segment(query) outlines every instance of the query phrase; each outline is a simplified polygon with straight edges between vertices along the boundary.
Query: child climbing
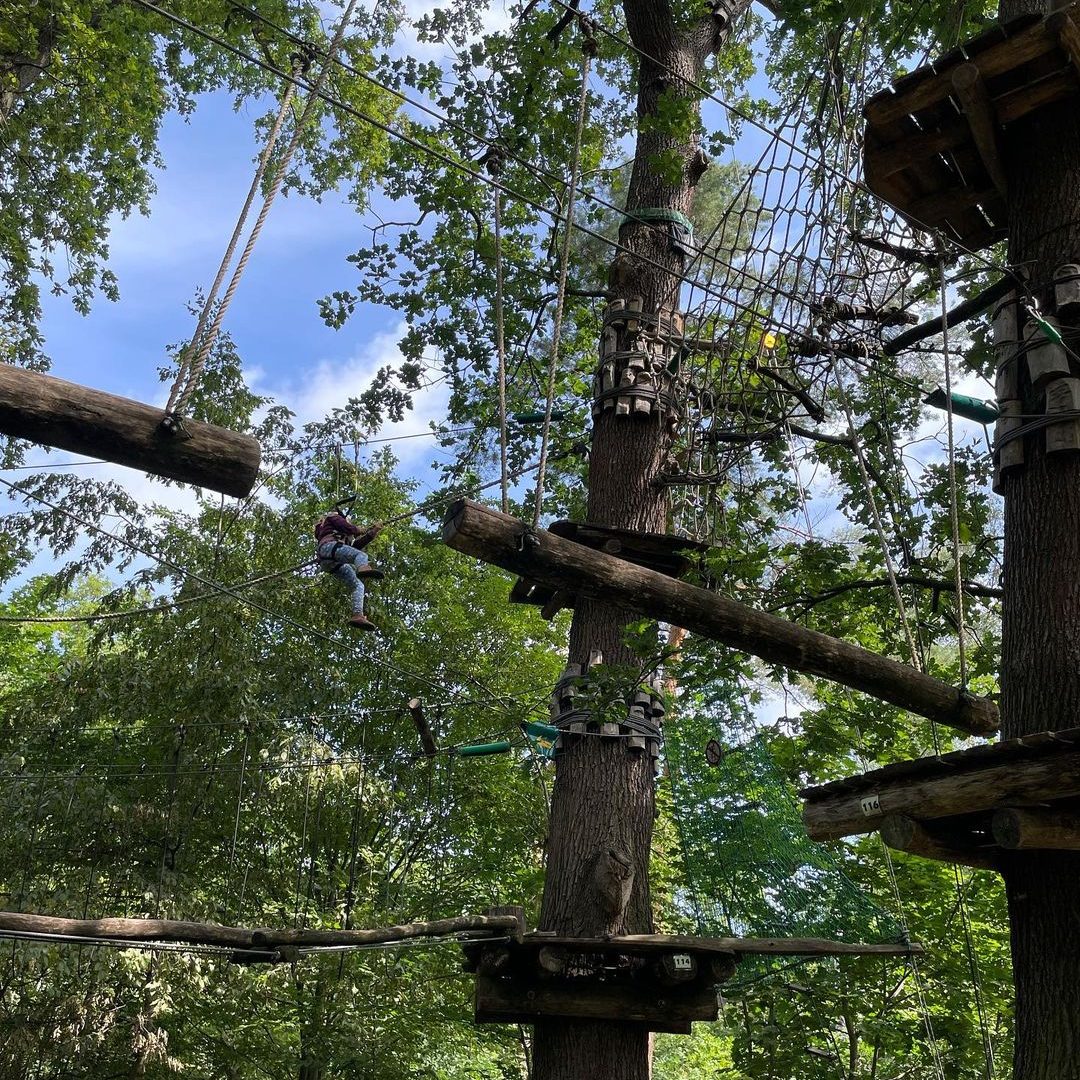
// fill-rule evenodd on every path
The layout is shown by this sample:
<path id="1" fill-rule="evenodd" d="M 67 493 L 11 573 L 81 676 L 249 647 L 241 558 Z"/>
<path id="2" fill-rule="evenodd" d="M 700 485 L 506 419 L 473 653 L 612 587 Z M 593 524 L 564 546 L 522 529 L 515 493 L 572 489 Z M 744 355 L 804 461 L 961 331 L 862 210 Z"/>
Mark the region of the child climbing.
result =
<path id="1" fill-rule="evenodd" d="M 364 548 L 378 535 L 382 527 L 380 523 L 374 523 L 365 529 L 359 528 L 346 518 L 344 505 L 339 503 L 333 511 L 323 516 L 315 523 L 314 532 L 319 566 L 323 571 L 336 577 L 351 590 L 352 614 L 348 621 L 350 625 L 368 631 L 375 631 L 377 627 L 364 613 L 365 581 L 376 581 L 383 577 L 383 572 L 371 566 Z"/>

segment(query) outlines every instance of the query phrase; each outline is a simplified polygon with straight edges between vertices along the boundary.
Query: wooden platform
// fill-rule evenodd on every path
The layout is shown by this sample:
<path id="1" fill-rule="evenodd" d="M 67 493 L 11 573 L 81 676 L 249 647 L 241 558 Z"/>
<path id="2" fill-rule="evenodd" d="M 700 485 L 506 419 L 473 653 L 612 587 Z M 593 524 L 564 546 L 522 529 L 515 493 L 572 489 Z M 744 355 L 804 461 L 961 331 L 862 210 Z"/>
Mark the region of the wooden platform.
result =
<path id="1" fill-rule="evenodd" d="M 1052 850 L 1080 850 L 1080 728 L 1071 728 L 894 764 L 868 773 L 805 789 L 803 816 L 811 839 L 822 840 L 879 831 L 888 845 L 933 859 L 994 868 L 1011 852 L 1025 848 Z"/>
<path id="2" fill-rule="evenodd" d="M 692 1022 L 718 1019 L 717 987 L 734 976 L 740 957 L 747 954 L 796 955 L 911 955 L 921 953 L 921 945 L 909 944 L 870 945 L 814 939 L 778 939 L 706 938 L 664 935 L 626 935 L 608 938 L 579 938 L 532 932 L 518 942 L 465 944 L 466 966 L 477 973 L 474 1019 L 481 1023 L 533 1023 L 544 1017 L 599 1019 L 637 1024 L 653 1031 L 689 1034 Z"/>
<path id="3" fill-rule="evenodd" d="M 695 564 L 695 559 L 688 552 L 699 554 L 708 549 L 708 544 L 685 537 L 659 533 L 639 532 L 602 525 L 579 523 L 567 520 L 560 520 L 551 524 L 548 531 L 558 536 L 676 578 L 684 576 Z M 545 617 L 551 618 L 560 609 L 574 607 L 574 595 L 523 577 L 516 581 L 509 595 L 510 602 L 531 604 L 542 608 Z"/>
<path id="4" fill-rule="evenodd" d="M 978 250 L 1004 237 L 1007 231 L 1006 175 L 999 144 L 1002 129 L 1039 109 L 1070 99 L 1080 101 L 1080 4 L 1072 4 L 1045 17 L 1026 15 L 991 29 L 897 81 L 892 88 L 872 97 L 865 105 L 866 126 L 864 152 L 865 179 L 869 187 L 919 229 L 937 229 L 969 249 Z"/>

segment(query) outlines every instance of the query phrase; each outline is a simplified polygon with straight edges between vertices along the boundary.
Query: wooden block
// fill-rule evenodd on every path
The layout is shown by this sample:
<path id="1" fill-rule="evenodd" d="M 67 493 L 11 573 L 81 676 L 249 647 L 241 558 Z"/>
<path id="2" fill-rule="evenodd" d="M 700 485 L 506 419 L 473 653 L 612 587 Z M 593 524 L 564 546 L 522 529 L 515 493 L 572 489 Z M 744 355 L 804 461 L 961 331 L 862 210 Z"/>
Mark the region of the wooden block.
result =
<path id="1" fill-rule="evenodd" d="M 646 737 L 637 735 L 632 735 L 627 737 L 626 742 L 626 746 L 628 750 L 643 751 L 647 749 Z"/>
<path id="2" fill-rule="evenodd" d="M 617 399 L 615 406 L 615 412 L 616 416 L 629 416 L 631 412 L 631 400 L 629 397 L 621 396 Z"/>
<path id="3" fill-rule="evenodd" d="M 689 1033 L 691 1021 L 716 1021 L 718 1014 L 716 994 L 709 989 L 672 990 L 671 994 L 657 995 L 656 987 L 598 983 L 584 981 L 495 979 L 480 975 L 476 979 L 475 1018 L 478 1023 L 534 1023 L 540 1017 L 564 1017 L 641 1024 L 649 1030 Z"/>
<path id="4" fill-rule="evenodd" d="M 592 649 L 590 652 L 587 669 L 591 669 L 595 667 L 603 664 L 603 652 L 599 649 Z"/>
<path id="5" fill-rule="evenodd" d="M 1051 453 L 1080 449 L 1080 386 L 1080 378 L 1068 377 L 1054 380 L 1046 385 L 1045 413 L 1051 415 L 1063 413 L 1072 414 L 1069 418 L 1046 428 L 1046 452 Z"/>
<path id="6" fill-rule="evenodd" d="M 993 852 L 974 848 L 960 847 L 941 840 L 933 834 L 921 823 L 910 817 L 902 815 L 890 815 L 883 819 L 880 828 L 880 836 L 888 847 L 933 860 L 985 869 L 996 869 L 998 864 Z"/>
<path id="7" fill-rule="evenodd" d="M 606 363 L 602 366 L 601 373 L 601 392 L 612 390 L 616 384 L 616 371 L 614 363 Z"/>
<path id="8" fill-rule="evenodd" d="M 1034 321 L 1028 321 L 1024 328 L 1025 357 L 1031 382 L 1037 388 L 1042 388 L 1048 382 L 1070 374 L 1068 357 L 1064 347 L 1051 340 L 1042 332 Z M 1056 325 L 1048 317 L 1047 322 Z"/>
<path id="9" fill-rule="evenodd" d="M 1055 269 L 1055 306 L 1058 315 L 1073 318 L 1080 310 L 1080 264 L 1065 264 Z"/>
<path id="10" fill-rule="evenodd" d="M 557 590 L 552 596 L 541 608 L 541 614 L 543 618 L 549 621 L 555 617 L 561 609 L 573 606 L 573 597 L 569 594 L 561 590 Z"/>
<path id="11" fill-rule="evenodd" d="M 628 367 L 622 370 L 619 381 L 619 385 L 622 387 L 630 387 L 636 384 L 636 373 Z"/>
<path id="12" fill-rule="evenodd" d="M 576 721 L 570 724 L 569 733 L 576 735 L 584 735 L 587 730 L 586 722 Z"/>
<path id="13" fill-rule="evenodd" d="M 642 415 L 647 416 L 651 414 L 653 409 L 653 400 L 647 397 L 635 397 L 633 400 L 633 413 L 636 415 Z"/>
<path id="14" fill-rule="evenodd" d="M 600 725 L 600 734 L 605 737 L 619 737 L 620 733 L 620 727 L 618 723 L 605 722 Z"/>
<path id="15" fill-rule="evenodd" d="M 1023 424 L 1022 413 L 1022 402 L 1016 399 L 999 402 L 1000 415 L 995 427 L 995 452 L 996 464 L 994 490 L 1001 494 L 1000 478 L 1012 470 L 1024 465 L 1024 447 L 1022 438 L 1001 442 L 1003 438 Z"/>

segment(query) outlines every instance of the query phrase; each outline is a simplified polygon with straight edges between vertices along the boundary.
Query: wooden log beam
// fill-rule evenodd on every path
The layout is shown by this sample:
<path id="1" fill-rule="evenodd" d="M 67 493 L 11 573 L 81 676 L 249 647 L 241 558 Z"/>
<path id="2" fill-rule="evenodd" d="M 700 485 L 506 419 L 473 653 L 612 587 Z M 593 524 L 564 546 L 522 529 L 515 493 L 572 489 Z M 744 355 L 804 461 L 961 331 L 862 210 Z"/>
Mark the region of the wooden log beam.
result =
<path id="1" fill-rule="evenodd" d="M 989 177 L 1000 195 L 1004 198 L 1007 193 L 1007 184 L 999 146 L 998 124 L 992 99 L 977 66 L 971 62 L 960 65 L 952 71 L 951 78 L 953 87 L 966 119 L 976 148 Z"/>
<path id="2" fill-rule="evenodd" d="M 932 860 L 982 869 L 997 870 L 1000 862 L 990 853 L 972 848 L 966 848 L 947 843 L 931 834 L 921 823 L 908 816 L 896 814 L 885 816 L 880 825 L 880 835 L 888 847 Z"/>
<path id="3" fill-rule="evenodd" d="M 169 942 L 237 949 L 271 949 L 280 947 L 363 946 L 467 932 L 506 933 L 519 937 L 523 931 L 522 918 L 516 915 L 498 916 L 467 916 L 362 930 L 307 930 L 260 928 L 251 929 L 188 921 L 125 918 L 75 919 L 20 912 L 0 912 L 0 934 L 83 938 L 102 941 L 145 942 Z"/>
<path id="4" fill-rule="evenodd" d="M 893 814 L 912 816 L 924 821 L 986 811 L 1017 804 L 1041 803 L 1080 795 L 1080 752 L 1071 751 L 977 769 L 965 770 L 928 777 L 899 777 L 893 780 L 884 779 L 874 792 L 864 790 L 827 795 L 804 803 L 803 817 L 811 839 L 826 840 L 875 831 L 881 826 L 883 817 Z"/>
<path id="5" fill-rule="evenodd" d="M 991 825 L 994 838 L 1001 847 L 1010 850 L 1080 850 L 1080 815 L 1072 812 L 1043 808 L 1006 808 L 995 811 Z"/>
<path id="6" fill-rule="evenodd" d="M 973 318 L 1005 296 L 1016 286 L 1016 280 L 1010 276 L 1005 276 L 976 295 L 962 302 L 947 312 L 946 321 L 949 328 Z M 939 316 L 900 334 L 884 344 L 883 351 L 885 355 L 895 355 L 925 339 L 942 332 L 942 320 Z"/>
<path id="7" fill-rule="evenodd" d="M 160 426 L 165 414 L 161 409 L 26 369 L 0 364 L 0 434 L 99 458 L 236 497 L 247 496 L 256 480 L 262 453 L 254 437 L 185 418 L 182 433 L 169 433 Z"/>
<path id="8" fill-rule="evenodd" d="M 997 706 L 988 699 L 975 697 L 909 667 L 854 645 L 751 608 L 713 593 L 555 536 L 543 530 L 532 532 L 516 519 L 469 500 L 460 500 L 450 508 L 444 527 L 443 540 L 454 549 L 556 588 L 612 601 L 628 609 L 690 630 L 796 671 L 821 676 L 971 734 L 987 735 L 998 728 Z"/>

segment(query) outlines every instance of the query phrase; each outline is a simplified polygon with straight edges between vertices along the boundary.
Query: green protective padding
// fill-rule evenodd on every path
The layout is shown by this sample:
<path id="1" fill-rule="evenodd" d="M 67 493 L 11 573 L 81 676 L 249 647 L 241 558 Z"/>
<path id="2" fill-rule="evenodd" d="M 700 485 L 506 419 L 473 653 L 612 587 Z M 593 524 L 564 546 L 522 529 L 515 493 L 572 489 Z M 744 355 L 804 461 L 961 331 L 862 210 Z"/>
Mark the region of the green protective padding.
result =
<path id="1" fill-rule="evenodd" d="M 456 747 L 455 753 L 459 756 L 472 757 L 489 756 L 507 753 L 512 749 L 512 744 L 508 741 L 499 741 L 495 742 Z"/>
<path id="2" fill-rule="evenodd" d="M 530 722 L 523 725 L 524 730 L 530 735 L 546 739 L 554 739 L 558 737 L 560 733 L 558 728 L 552 725 L 538 722 Z"/>
<path id="3" fill-rule="evenodd" d="M 982 423 L 990 423 L 996 421 L 999 415 L 998 406 L 993 402 L 954 392 L 947 396 L 944 390 L 939 387 L 925 397 L 923 402 L 941 410 L 946 410 L 950 399 L 953 413 L 962 417 Z"/>
<path id="4" fill-rule="evenodd" d="M 717 722 L 702 716 L 671 716 L 665 724 L 665 742 L 682 865 L 674 900 L 678 919 L 706 936 L 783 937 L 818 937 L 850 942 L 884 943 L 903 940 L 902 927 L 846 875 L 830 849 L 808 839 L 796 795 L 777 766 L 762 734 L 732 747 Z M 791 958 L 746 957 L 732 986 L 757 981 Z M 709 739 L 718 738 L 727 751 L 717 767 L 707 764 L 704 751 Z"/>

